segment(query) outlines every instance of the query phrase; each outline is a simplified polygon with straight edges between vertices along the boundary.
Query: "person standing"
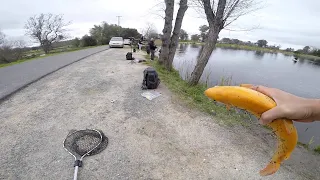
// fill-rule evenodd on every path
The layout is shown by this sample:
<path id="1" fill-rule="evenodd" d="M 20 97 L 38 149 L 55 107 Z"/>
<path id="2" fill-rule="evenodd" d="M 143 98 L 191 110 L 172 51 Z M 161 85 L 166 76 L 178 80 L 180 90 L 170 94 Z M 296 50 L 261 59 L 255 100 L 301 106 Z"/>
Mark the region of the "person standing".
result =
<path id="1" fill-rule="evenodd" d="M 151 55 L 151 60 L 154 60 L 155 52 L 155 51 L 157 47 L 155 45 L 154 40 L 152 37 L 149 43 L 149 47 Z"/>
<path id="2" fill-rule="evenodd" d="M 140 52 L 142 48 L 142 41 L 141 38 L 138 42 L 138 48 Z"/>

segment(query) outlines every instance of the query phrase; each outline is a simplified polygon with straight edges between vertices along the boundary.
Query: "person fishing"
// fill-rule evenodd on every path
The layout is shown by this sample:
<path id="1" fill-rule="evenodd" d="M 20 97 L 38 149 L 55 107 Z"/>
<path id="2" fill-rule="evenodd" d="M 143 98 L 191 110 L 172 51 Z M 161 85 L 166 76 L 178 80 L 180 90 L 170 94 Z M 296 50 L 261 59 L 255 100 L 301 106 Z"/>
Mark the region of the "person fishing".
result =
<path id="1" fill-rule="evenodd" d="M 141 38 L 138 42 L 138 48 L 140 52 L 142 48 L 142 43 L 143 45 Z"/>
<path id="2" fill-rule="evenodd" d="M 151 55 L 151 60 L 154 60 L 155 52 L 155 51 L 157 47 L 154 42 L 154 40 L 152 37 L 151 39 L 148 45 L 149 45 L 149 47 Z"/>

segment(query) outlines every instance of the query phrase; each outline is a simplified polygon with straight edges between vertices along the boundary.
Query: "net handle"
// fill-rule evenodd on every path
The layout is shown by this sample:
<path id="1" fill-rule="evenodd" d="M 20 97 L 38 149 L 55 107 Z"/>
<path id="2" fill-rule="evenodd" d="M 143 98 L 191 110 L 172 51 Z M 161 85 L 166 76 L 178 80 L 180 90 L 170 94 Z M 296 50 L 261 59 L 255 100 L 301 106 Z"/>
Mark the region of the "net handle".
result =
<path id="1" fill-rule="evenodd" d="M 80 166 L 75 166 L 74 175 L 74 176 L 73 180 L 77 180 L 78 168 Z"/>
<path id="2" fill-rule="evenodd" d="M 99 147 L 103 140 L 103 137 L 100 131 L 95 129 L 90 129 L 97 132 L 100 136 L 100 141 L 98 145 L 97 145 L 88 152 L 82 156 L 81 155 L 80 159 L 76 159 L 78 158 L 67 149 L 64 147 L 69 153 L 70 154 L 74 157 L 75 161 L 75 163 L 74 168 L 75 166 L 74 173 L 74 180 L 77 180 L 77 176 L 79 167 L 83 166 L 82 165 L 82 160 L 85 156 L 89 154 L 95 149 L 98 147 Z M 74 131 L 73 133 L 72 131 L 72 133 L 67 136 L 69 136 L 74 133 L 78 131 Z M 65 139 L 63 143 L 64 144 L 66 143 L 64 143 L 66 139 Z M 79 130 L 79 131 L 83 131 L 84 130 Z"/>

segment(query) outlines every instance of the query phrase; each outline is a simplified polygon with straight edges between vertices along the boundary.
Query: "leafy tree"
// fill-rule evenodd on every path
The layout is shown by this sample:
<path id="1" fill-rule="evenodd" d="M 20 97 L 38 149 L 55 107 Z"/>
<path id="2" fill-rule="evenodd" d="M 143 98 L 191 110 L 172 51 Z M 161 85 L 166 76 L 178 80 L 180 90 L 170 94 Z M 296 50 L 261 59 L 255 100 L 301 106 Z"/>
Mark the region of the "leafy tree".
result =
<path id="1" fill-rule="evenodd" d="M 75 47 L 79 47 L 80 46 L 80 42 L 81 42 L 79 38 L 75 38 L 72 42 L 73 46 Z"/>
<path id="2" fill-rule="evenodd" d="M 315 56 L 319 56 L 320 58 L 320 49 L 315 49 L 310 53 Z"/>
<path id="3" fill-rule="evenodd" d="M 28 18 L 30 19 L 25 23 L 25 28 L 28 35 L 39 42 L 42 48 L 47 55 L 52 48 L 52 43 L 57 42 L 66 38 L 66 26 L 70 25 L 70 22 L 65 22 L 62 15 L 44 14 L 40 14 L 40 15 Z"/>
<path id="4" fill-rule="evenodd" d="M 289 52 L 293 52 L 295 50 L 292 48 L 286 48 L 285 51 Z"/>
<path id="5" fill-rule="evenodd" d="M 109 24 L 103 21 L 101 25 L 94 25 L 94 27 L 90 29 L 90 35 L 96 40 L 98 45 L 103 45 L 108 44 L 111 38 L 115 36 L 120 36 L 124 38 L 134 37 L 137 38 L 141 36 L 136 29 L 128 28 L 123 28 L 120 26 L 113 24 Z"/>
<path id="6" fill-rule="evenodd" d="M 303 49 L 303 53 L 308 54 L 310 51 L 310 47 L 309 46 L 305 46 Z"/>
<path id="7" fill-rule="evenodd" d="M 267 43 L 269 43 L 265 40 L 258 40 L 257 43 L 258 46 L 261 47 L 267 47 Z"/>
<path id="8" fill-rule="evenodd" d="M 135 37 L 133 38 L 138 38 L 142 35 L 136 30 L 138 29 L 128 28 L 122 28 L 121 31 L 121 36 L 124 38 Z"/>
<path id="9" fill-rule="evenodd" d="M 228 44 L 232 43 L 232 40 L 228 38 L 222 38 L 221 42 L 224 43 L 228 43 Z"/>
<path id="10" fill-rule="evenodd" d="M 101 45 L 106 44 L 107 44 L 105 35 L 103 31 L 103 27 L 99 25 L 94 25 L 94 27 L 90 29 L 90 33 L 91 37 L 92 37 L 96 40 L 97 44 Z M 90 38 L 86 37 L 84 37 L 88 39 Z"/>
<path id="11" fill-rule="evenodd" d="M 236 39 L 232 39 L 232 43 L 235 44 L 240 44 L 242 42 L 240 40 Z"/>
<path id="12" fill-rule="evenodd" d="M 191 35 L 191 40 L 195 42 L 198 42 L 200 39 L 200 35 L 196 34 L 192 34 L 194 35 Z"/>
<path id="13" fill-rule="evenodd" d="M 91 46 L 96 46 L 97 44 L 97 43 L 96 39 L 91 36 L 85 35 L 84 35 L 81 40 L 81 43 L 80 43 L 82 47 Z"/>
<path id="14" fill-rule="evenodd" d="M 245 45 L 251 46 L 254 45 L 251 41 L 247 41 L 246 43 L 245 41 Z"/>
<path id="15" fill-rule="evenodd" d="M 181 29 L 180 32 L 179 36 L 180 40 L 188 40 L 188 34 L 185 30 Z"/>
<path id="16" fill-rule="evenodd" d="M 202 43 L 203 42 L 206 40 L 208 31 L 209 30 L 209 26 L 205 25 L 203 25 L 199 27 L 200 35 L 202 39 Z"/>

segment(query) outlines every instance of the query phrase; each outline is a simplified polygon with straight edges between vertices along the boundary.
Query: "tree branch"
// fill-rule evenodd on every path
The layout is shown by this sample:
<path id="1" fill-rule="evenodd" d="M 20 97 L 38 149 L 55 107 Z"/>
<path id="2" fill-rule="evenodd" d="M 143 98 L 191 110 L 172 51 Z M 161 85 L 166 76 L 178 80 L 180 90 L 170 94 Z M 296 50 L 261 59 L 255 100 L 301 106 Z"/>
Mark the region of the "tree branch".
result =
<path id="1" fill-rule="evenodd" d="M 215 19 L 214 24 L 215 27 L 219 27 L 219 30 L 223 29 L 224 24 L 225 22 L 225 20 L 223 20 L 223 17 L 226 4 L 226 0 L 219 0 L 218 4 L 217 11 Z"/>
<path id="2" fill-rule="evenodd" d="M 233 11 L 234 11 L 238 4 L 240 0 L 236 0 L 232 2 L 231 6 L 227 6 L 229 7 L 227 8 L 231 10 L 227 11 L 226 11 L 224 19 L 225 21 L 228 17 L 229 19 L 229 17 Z"/>
<path id="3" fill-rule="evenodd" d="M 209 26 L 213 26 L 213 25 L 215 18 L 215 14 L 214 14 L 212 9 L 210 0 L 202 0 L 203 5 L 204 9 L 207 19 Z"/>

